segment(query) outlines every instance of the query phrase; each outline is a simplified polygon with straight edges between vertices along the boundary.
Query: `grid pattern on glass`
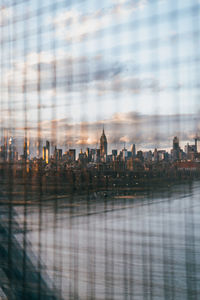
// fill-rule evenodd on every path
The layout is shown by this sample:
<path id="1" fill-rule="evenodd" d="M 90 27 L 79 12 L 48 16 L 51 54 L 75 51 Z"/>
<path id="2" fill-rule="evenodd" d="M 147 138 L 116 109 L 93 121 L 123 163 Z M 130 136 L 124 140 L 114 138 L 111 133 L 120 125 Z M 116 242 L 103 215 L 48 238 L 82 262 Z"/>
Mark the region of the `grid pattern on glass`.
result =
<path id="1" fill-rule="evenodd" d="M 1 184 L 0 201 L 0 297 L 10 299 L 127 299 L 199 299 L 199 229 L 198 183 L 200 155 L 199 142 L 199 45 L 200 2 L 196 0 L 72 0 L 25 0 L 0 0 L 0 7 L 0 180 Z"/>

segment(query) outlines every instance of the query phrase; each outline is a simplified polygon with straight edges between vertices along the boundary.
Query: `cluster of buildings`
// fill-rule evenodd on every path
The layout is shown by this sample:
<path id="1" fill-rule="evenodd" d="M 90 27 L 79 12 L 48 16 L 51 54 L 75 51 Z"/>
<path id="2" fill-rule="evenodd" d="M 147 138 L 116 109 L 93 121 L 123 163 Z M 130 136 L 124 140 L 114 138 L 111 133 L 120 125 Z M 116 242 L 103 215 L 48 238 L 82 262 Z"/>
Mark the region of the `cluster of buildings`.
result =
<path id="1" fill-rule="evenodd" d="M 30 143 L 28 138 L 24 138 L 23 154 L 19 156 L 13 138 L 4 138 L 4 142 L 0 149 L 0 162 L 34 162 L 41 161 L 44 167 L 57 164 L 64 164 L 66 168 L 78 167 L 83 166 L 88 168 L 96 166 L 107 166 L 114 169 L 121 165 L 123 169 L 133 170 L 146 164 L 154 164 L 162 162 L 168 163 L 181 162 L 200 162 L 200 154 L 198 151 L 198 143 L 199 139 L 196 135 L 193 145 L 187 144 L 184 150 L 180 147 L 178 136 L 173 138 L 173 147 L 169 153 L 165 150 L 143 151 L 140 150 L 136 151 L 136 145 L 132 143 L 131 149 L 127 150 L 125 146 L 121 151 L 114 149 L 108 154 L 108 144 L 106 135 L 104 129 L 100 138 L 100 148 L 86 148 L 86 151 L 80 151 L 77 156 L 76 149 L 70 149 L 63 153 L 63 150 L 56 147 L 52 148 L 50 143 L 48 140 L 42 150 L 42 157 L 34 158 L 30 159 Z"/>
<path id="2" fill-rule="evenodd" d="M 62 149 L 57 149 L 56 146 L 52 156 L 50 156 L 50 145 L 47 140 L 46 145 L 43 149 L 43 160 L 48 164 L 52 158 L 57 161 L 67 161 L 72 163 L 76 161 L 82 164 L 95 163 L 110 163 L 116 161 L 125 162 L 129 164 L 133 160 L 138 160 L 142 162 L 159 162 L 163 161 L 167 162 L 186 161 L 195 161 L 200 160 L 200 153 L 198 153 L 198 144 L 199 138 L 195 136 L 195 144 L 190 146 L 189 142 L 185 147 L 185 151 L 182 150 L 180 146 L 178 137 L 174 137 L 173 142 L 173 147 L 170 152 L 170 153 L 165 150 L 160 150 L 156 149 L 153 151 L 142 151 L 140 150 L 136 152 L 136 145 L 132 144 L 130 151 L 126 149 L 125 144 L 123 149 L 119 152 L 117 149 L 113 149 L 109 155 L 108 153 L 108 144 L 104 129 L 100 138 L 100 148 L 86 148 L 86 152 L 81 151 L 76 158 L 76 149 L 70 149 L 64 153 L 62 153 Z"/>

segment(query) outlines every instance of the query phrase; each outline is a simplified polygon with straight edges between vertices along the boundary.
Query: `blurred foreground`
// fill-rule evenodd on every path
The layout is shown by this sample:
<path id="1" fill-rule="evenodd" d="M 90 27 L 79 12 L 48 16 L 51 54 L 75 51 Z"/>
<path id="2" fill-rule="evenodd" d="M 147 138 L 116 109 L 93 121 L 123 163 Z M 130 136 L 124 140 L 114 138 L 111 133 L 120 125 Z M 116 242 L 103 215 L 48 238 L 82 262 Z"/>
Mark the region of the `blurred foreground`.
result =
<path id="1" fill-rule="evenodd" d="M 18 200 L 14 205 L 15 196 L 1 196 L 1 241 L 0 252 L 1 266 L 0 271 L 2 295 L 6 293 L 7 299 L 137 299 L 198 299 L 200 295 L 200 267 L 199 263 L 200 231 L 199 206 L 200 189 L 198 180 L 190 183 L 159 187 L 154 186 L 152 190 L 128 189 L 130 190 L 106 191 L 80 195 L 76 194 L 48 197 L 40 195 L 35 203 L 28 200 L 21 194 L 21 205 Z"/>

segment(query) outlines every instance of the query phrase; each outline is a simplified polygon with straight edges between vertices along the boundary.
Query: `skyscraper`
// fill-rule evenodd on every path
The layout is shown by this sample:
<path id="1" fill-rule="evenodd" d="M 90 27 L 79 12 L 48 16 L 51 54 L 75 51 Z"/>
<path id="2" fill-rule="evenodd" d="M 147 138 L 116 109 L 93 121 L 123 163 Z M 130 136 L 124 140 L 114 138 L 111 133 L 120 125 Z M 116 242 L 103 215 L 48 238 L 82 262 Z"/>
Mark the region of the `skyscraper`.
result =
<path id="1" fill-rule="evenodd" d="M 48 164 L 49 163 L 50 155 L 50 145 L 49 141 L 46 141 L 46 145 L 47 146 L 43 147 L 43 160 Z"/>
<path id="2" fill-rule="evenodd" d="M 173 140 L 173 150 L 179 150 L 180 149 L 179 146 L 179 140 L 177 136 L 175 136 Z"/>
<path id="3" fill-rule="evenodd" d="M 179 140 L 177 136 L 175 136 L 173 140 L 173 148 L 171 152 L 172 156 L 172 159 L 175 161 L 179 159 L 180 153 L 180 149 L 181 151 L 179 144 Z"/>
<path id="4" fill-rule="evenodd" d="M 23 155 L 25 162 L 29 157 L 29 147 L 30 145 L 29 140 L 26 136 L 24 139 L 24 155 Z"/>
<path id="5" fill-rule="evenodd" d="M 15 147 L 14 146 L 14 141 L 13 137 L 11 137 L 9 138 L 8 147 L 8 161 L 12 161 L 14 158 Z"/>
<path id="6" fill-rule="evenodd" d="M 50 155 L 50 145 L 49 141 L 46 141 L 46 162 L 49 163 Z"/>
<path id="7" fill-rule="evenodd" d="M 104 127 L 103 130 L 100 140 L 100 156 L 103 157 L 105 156 L 103 155 L 107 155 L 107 139 L 104 131 Z"/>
<path id="8" fill-rule="evenodd" d="M 69 149 L 69 156 L 71 159 L 71 161 L 75 161 L 76 159 L 76 149 Z"/>
<path id="9" fill-rule="evenodd" d="M 136 145 L 134 143 L 131 147 L 132 156 L 135 157 L 136 155 Z"/>

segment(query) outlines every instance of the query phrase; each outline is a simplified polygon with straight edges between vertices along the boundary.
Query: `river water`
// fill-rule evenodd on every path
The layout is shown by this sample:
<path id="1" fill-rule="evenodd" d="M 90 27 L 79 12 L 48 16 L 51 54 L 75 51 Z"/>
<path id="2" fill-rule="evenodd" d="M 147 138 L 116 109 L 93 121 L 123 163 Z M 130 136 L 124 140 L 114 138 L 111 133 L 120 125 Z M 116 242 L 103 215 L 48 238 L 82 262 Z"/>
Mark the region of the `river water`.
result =
<path id="1" fill-rule="evenodd" d="M 200 187 L 199 182 L 195 182 L 154 189 L 150 192 L 133 192 L 123 197 L 123 193 L 105 197 L 102 195 L 76 196 L 72 199 L 60 199 L 44 202 L 40 205 L 34 205 L 26 206 L 26 239 L 31 242 L 31 248 L 35 256 L 36 266 L 39 259 L 42 263 L 41 272 L 46 272 L 52 285 L 56 291 L 58 298 L 69 299 L 200 299 Z M 24 220 L 24 206 L 17 206 L 17 219 L 23 228 Z M 20 242 L 24 238 L 23 234 L 15 234 Z"/>

